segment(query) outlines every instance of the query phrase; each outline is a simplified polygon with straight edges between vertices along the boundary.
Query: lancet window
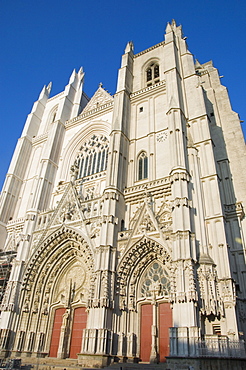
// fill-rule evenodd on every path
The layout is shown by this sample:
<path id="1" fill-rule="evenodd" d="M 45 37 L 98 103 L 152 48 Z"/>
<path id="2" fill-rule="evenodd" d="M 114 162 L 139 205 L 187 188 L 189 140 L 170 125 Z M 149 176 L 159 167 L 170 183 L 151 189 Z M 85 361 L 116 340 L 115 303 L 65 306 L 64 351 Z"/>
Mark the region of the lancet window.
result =
<path id="1" fill-rule="evenodd" d="M 138 180 L 142 180 L 148 178 L 148 158 L 146 152 L 141 152 L 138 158 Z"/>
<path id="2" fill-rule="evenodd" d="M 146 78 L 147 86 L 150 86 L 160 81 L 159 64 L 155 63 L 153 63 L 149 65 L 146 71 Z"/>
<path id="3" fill-rule="evenodd" d="M 107 167 L 109 142 L 105 136 L 99 136 L 93 135 L 90 140 L 84 143 L 81 147 L 75 161 L 75 164 L 77 168 L 77 179 L 85 177 L 100 172 L 105 171 Z"/>
<path id="4" fill-rule="evenodd" d="M 52 109 L 49 113 L 45 128 L 45 131 L 49 131 L 49 128 L 50 130 L 52 124 L 55 122 L 57 114 L 58 109 L 58 105 L 56 105 L 56 106 L 52 108 Z"/>

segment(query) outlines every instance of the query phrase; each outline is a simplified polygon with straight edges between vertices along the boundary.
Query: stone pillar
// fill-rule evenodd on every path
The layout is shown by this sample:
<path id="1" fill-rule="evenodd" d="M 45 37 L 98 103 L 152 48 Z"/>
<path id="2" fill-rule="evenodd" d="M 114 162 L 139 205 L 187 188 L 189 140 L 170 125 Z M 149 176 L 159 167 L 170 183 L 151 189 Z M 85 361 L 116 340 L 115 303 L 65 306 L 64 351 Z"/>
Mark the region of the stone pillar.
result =
<path id="1" fill-rule="evenodd" d="M 128 137 L 129 133 L 130 109 L 130 94 L 132 86 L 133 50 L 133 45 L 129 43 L 122 58 L 122 63 L 119 73 L 117 91 L 114 100 L 114 104 L 112 128 L 108 160 L 108 168 L 105 188 L 103 198 L 103 219 L 100 236 L 100 244 L 97 248 L 96 253 L 96 269 L 95 296 L 93 300 L 93 304 L 90 308 L 87 327 L 90 329 L 97 329 L 96 333 L 96 347 L 94 357 L 88 357 L 88 352 L 84 352 L 79 355 L 80 360 L 80 364 L 86 363 L 91 366 L 99 365 L 102 366 L 105 362 L 110 361 L 113 323 L 112 325 L 114 301 L 113 303 L 114 291 L 117 241 L 121 223 L 125 216 L 125 206 L 123 192 L 126 182 L 126 171 L 122 171 L 128 158 L 129 145 L 129 141 Z M 88 338 L 89 343 L 92 338 Z"/>
<path id="2" fill-rule="evenodd" d="M 168 126 L 170 142 L 169 146 L 171 150 L 170 177 L 172 195 L 173 243 L 172 263 L 174 272 L 173 279 L 174 292 L 173 307 L 173 319 L 175 323 L 180 329 L 182 335 L 182 326 L 187 327 L 187 319 L 189 326 L 197 326 L 196 303 L 197 297 L 195 279 L 195 264 L 196 256 L 194 232 L 191 227 L 191 212 L 192 202 L 190 198 L 189 189 L 190 176 L 188 163 L 187 148 L 186 106 L 183 91 L 182 68 L 179 62 L 181 50 L 179 45 L 183 43 L 181 27 L 176 27 L 175 21 L 171 25 L 169 23 L 166 30 L 166 42 L 164 48 L 164 54 L 169 56 L 165 60 L 165 71 L 167 94 L 167 99 L 169 103 L 169 107 L 166 113 L 168 118 Z"/>

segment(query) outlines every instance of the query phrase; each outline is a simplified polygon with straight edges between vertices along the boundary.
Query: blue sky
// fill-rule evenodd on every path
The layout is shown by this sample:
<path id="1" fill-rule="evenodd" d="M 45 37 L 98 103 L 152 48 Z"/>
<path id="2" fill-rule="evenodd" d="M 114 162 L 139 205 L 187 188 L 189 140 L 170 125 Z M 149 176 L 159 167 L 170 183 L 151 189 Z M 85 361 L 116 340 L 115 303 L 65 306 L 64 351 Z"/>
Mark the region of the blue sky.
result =
<path id="1" fill-rule="evenodd" d="M 242 126 L 246 134 L 246 111 L 245 96 L 246 76 L 244 70 L 246 63 L 245 37 L 246 33 L 246 0 L 238 0 L 171 1 L 157 0 L 91 1 L 75 0 L 0 0 L 0 45 L 1 49 L 0 70 L 0 121 L 1 127 L 0 146 L 1 150 L 0 161 L 0 188 L 1 188 L 18 138 L 21 134 L 24 123 L 33 103 L 37 98 L 44 84 L 53 83 L 51 97 L 63 90 L 73 69 L 78 70 L 82 65 L 86 74 L 84 90 L 91 97 L 101 81 L 110 94 L 115 92 L 117 73 L 127 41 L 133 40 L 136 53 L 162 41 L 167 22 L 174 18 L 178 24 L 182 24 L 184 34 L 187 38 L 189 49 L 200 62 L 204 63 L 212 59 L 223 78 L 222 83 L 228 88 L 233 109 L 240 114 L 240 118 L 245 121 Z"/>

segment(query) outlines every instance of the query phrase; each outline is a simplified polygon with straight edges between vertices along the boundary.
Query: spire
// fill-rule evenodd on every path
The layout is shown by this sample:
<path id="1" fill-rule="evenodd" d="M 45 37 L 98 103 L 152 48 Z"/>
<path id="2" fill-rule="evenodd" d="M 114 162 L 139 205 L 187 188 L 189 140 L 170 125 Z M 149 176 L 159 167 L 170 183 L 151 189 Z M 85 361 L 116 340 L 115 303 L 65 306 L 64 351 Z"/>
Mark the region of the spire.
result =
<path id="1" fill-rule="evenodd" d="M 169 22 L 168 21 L 165 32 L 168 33 L 172 31 L 172 28 Z"/>
<path id="2" fill-rule="evenodd" d="M 82 79 L 84 75 L 83 67 L 81 66 L 78 72 L 78 76 Z"/>
<path id="3" fill-rule="evenodd" d="M 50 93 L 52 86 L 52 82 L 50 82 L 47 87 L 48 94 L 50 94 Z"/>
<path id="4" fill-rule="evenodd" d="M 195 68 L 198 69 L 202 69 L 203 68 L 199 61 L 196 59 L 195 62 Z"/>
<path id="5" fill-rule="evenodd" d="M 128 42 L 125 49 L 125 53 L 128 53 L 132 51 L 132 53 L 134 49 L 134 45 L 132 41 Z"/>
<path id="6" fill-rule="evenodd" d="M 44 85 L 44 86 L 40 93 L 38 100 L 41 100 L 44 96 L 49 97 L 50 91 L 51 91 L 52 83 L 51 81 L 46 88 L 46 85 Z"/>
<path id="7" fill-rule="evenodd" d="M 72 84 L 74 81 L 76 77 L 76 71 L 74 68 L 73 71 L 71 75 L 69 80 L 69 84 Z"/>

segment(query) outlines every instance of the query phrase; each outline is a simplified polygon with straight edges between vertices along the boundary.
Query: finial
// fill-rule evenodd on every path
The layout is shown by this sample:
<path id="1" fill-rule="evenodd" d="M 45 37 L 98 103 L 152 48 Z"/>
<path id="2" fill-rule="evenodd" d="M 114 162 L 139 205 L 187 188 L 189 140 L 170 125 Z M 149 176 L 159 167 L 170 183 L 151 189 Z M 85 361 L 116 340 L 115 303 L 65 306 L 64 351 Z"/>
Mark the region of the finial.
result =
<path id="1" fill-rule="evenodd" d="M 52 82 L 50 82 L 47 87 L 48 94 L 50 94 L 50 93 L 52 86 Z"/>
<path id="2" fill-rule="evenodd" d="M 73 83 L 75 79 L 76 73 L 75 68 L 72 72 L 72 73 L 69 80 L 69 84 Z"/>
<path id="3" fill-rule="evenodd" d="M 125 53 L 129 53 L 131 50 L 133 53 L 134 47 L 134 45 L 132 41 L 128 42 L 125 49 Z"/>
<path id="4" fill-rule="evenodd" d="M 165 32 L 168 33 L 172 31 L 172 29 L 170 24 L 168 21 Z"/>
<path id="5" fill-rule="evenodd" d="M 45 95 L 46 89 L 46 85 L 44 85 L 40 93 L 39 98 L 40 99 Z"/>
<path id="6" fill-rule="evenodd" d="M 103 86 L 102 82 L 100 82 L 98 86 L 100 88 L 104 87 Z"/>
<path id="7" fill-rule="evenodd" d="M 51 90 L 52 84 L 52 83 L 51 81 L 47 87 L 46 86 L 45 84 L 43 88 L 41 91 L 39 96 L 39 100 L 43 98 L 45 95 L 48 96 L 49 96 Z"/>

